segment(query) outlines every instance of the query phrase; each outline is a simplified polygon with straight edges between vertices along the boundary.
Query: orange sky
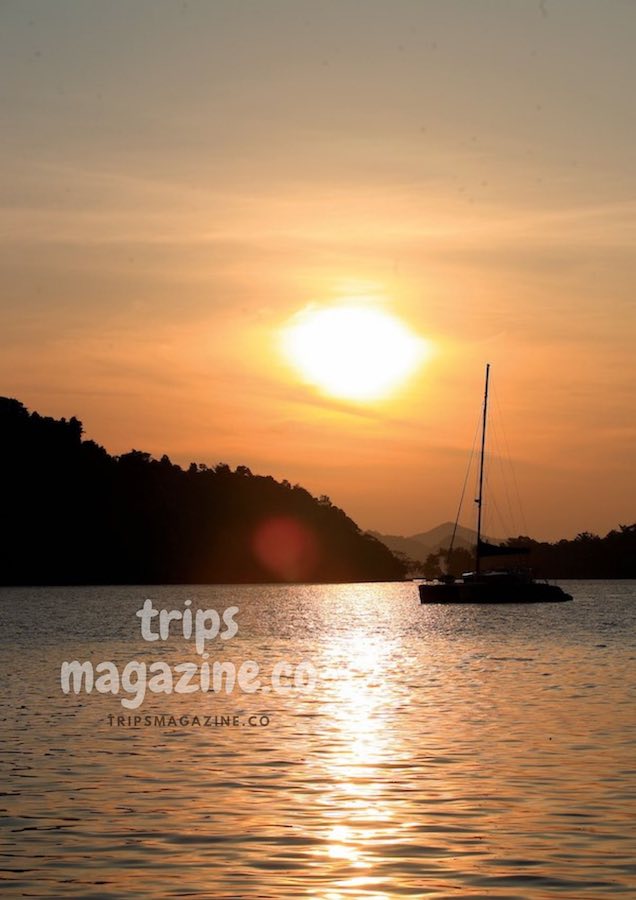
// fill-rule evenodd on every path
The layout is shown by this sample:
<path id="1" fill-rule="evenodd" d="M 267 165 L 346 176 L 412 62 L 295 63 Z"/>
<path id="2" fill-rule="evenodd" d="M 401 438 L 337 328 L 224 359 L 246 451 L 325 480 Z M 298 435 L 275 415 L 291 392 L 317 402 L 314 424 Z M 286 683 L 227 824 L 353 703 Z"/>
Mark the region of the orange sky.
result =
<path id="1" fill-rule="evenodd" d="M 454 516 L 478 412 L 485 361 L 493 363 L 494 416 L 514 464 L 525 513 L 512 520 L 486 508 L 489 531 L 555 538 L 587 530 L 603 532 L 634 519 L 634 318 L 636 193 L 633 161 L 636 7 L 622 2 L 379 2 L 263 2 L 87 4 L 20 1 L 0 8 L 0 56 L 10 134 L 2 146 L 0 391 L 46 414 L 80 416 L 89 435 L 115 453 L 135 447 L 178 460 L 239 463 L 328 494 L 363 526 L 397 534 L 422 531 Z M 298 311 L 354 302 L 396 315 L 433 347 L 430 357 L 398 391 L 378 401 L 354 402 L 329 395 L 306 383 L 279 352 L 280 331 Z"/>

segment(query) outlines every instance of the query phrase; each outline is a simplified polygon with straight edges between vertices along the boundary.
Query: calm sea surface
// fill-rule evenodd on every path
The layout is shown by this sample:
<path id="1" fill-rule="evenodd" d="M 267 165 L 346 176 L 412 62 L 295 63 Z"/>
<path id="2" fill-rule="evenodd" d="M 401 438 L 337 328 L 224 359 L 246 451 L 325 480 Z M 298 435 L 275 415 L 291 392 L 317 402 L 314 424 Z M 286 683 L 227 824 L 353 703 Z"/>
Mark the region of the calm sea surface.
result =
<path id="1" fill-rule="evenodd" d="M 636 582 L 569 582 L 576 602 L 552 605 L 421 607 L 415 585 L 0 589 L 0 655 L 3 686 L 0 713 L 0 889 L 6 897 L 189 898 L 490 898 L 522 900 L 636 897 L 635 827 L 636 726 L 634 701 Z M 119 693 L 62 694 L 59 671 L 64 660 L 112 661 L 120 674 L 128 662 L 203 663 L 174 621 L 169 641 L 144 642 L 136 613 L 147 597 L 164 609 L 238 608 L 236 637 L 208 642 L 209 662 L 259 663 L 262 691 L 155 693 L 148 690 L 141 707 L 126 710 L 121 701 L 135 697 L 134 682 Z M 311 691 L 267 692 L 278 661 L 313 664 L 318 678 Z"/>

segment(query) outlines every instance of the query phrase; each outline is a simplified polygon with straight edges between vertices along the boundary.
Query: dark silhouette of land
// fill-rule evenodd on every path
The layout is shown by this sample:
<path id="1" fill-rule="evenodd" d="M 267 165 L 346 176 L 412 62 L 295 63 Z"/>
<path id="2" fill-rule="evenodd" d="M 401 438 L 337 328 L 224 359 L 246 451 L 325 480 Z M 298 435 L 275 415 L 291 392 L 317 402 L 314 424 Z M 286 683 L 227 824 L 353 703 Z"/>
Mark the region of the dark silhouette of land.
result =
<path id="1" fill-rule="evenodd" d="M 364 532 L 325 496 L 315 499 L 303 487 L 252 474 L 246 466 L 191 464 L 186 471 L 165 456 L 158 460 L 136 449 L 115 458 L 92 440 L 82 440 L 82 423 L 75 418 L 58 420 L 30 412 L 16 399 L 0 398 L 0 478 L 3 532 L 0 554 L 0 584 L 45 584 L 260 583 L 286 581 L 331 582 L 396 580 L 403 578 L 406 567 L 382 543 Z"/>
<path id="2" fill-rule="evenodd" d="M 543 577 L 569 579 L 625 579 L 636 578 L 636 524 L 620 525 L 618 530 L 612 530 L 604 537 L 587 532 L 580 533 L 572 540 L 561 540 L 555 543 L 539 542 L 527 536 L 519 536 L 506 541 L 507 545 L 526 547 L 528 554 L 518 558 L 518 564 L 532 569 Z M 515 557 L 508 557 L 507 564 L 511 564 Z"/>
<path id="3" fill-rule="evenodd" d="M 408 536 L 384 534 L 376 531 L 368 532 L 388 546 L 392 552 L 415 561 L 424 562 L 431 554 L 435 554 L 443 548 L 448 548 L 451 538 L 454 532 L 454 549 L 463 548 L 474 553 L 477 536 L 476 530 L 461 525 L 455 526 L 453 522 L 447 521 L 427 531 Z M 503 539 L 484 535 L 485 539 L 499 544 Z"/>
<path id="4" fill-rule="evenodd" d="M 620 526 L 603 537 L 587 532 L 580 533 L 572 540 L 561 540 L 555 543 L 539 542 L 527 536 L 519 536 L 502 542 L 504 547 L 521 547 L 525 549 L 524 555 L 506 555 L 505 561 L 486 557 L 487 568 L 529 568 L 538 577 L 561 579 L 636 579 L 636 524 Z M 397 550 L 392 551 L 404 562 L 409 577 L 439 578 L 444 572 L 457 576 L 474 569 L 474 545 L 456 547 L 449 553 L 448 544 L 426 555 L 424 559 L 415 559 Z"/>
<path id="5" fill-rule="evenodd" d="M 450 558 L 442 545 L 419 561 L 392 550 L 370 533 L 365 533 L 325 496 L 315 498 L 298 485 L 252 474 L 246 466 L 192 464 L 186 471 L 165 456 L 158 460 L 137 449 L 115 457 L 93 441 L 82 439 L 83 427 L 76 418 L 58 420 L 30 412 L 15 399 L 0 398 L 0 486 L 2 501 L 2 534 L 0 546 L 0 584 L 229 583 L 381 581 L 420 575 L 432 578 L 447 570 L 456 575 L 473 568 L 474 557 L 468 544 L 472 532 L 465 529 Z M 506 558 L 505 566 L 529 566 L 537 576 L 557 578 L 636 578 L 636 527 L 636 523 L 610 532 L 604 538 L 588 533 L 554 543 L 539 542 L 522 535 L 507 542 L 529 548 L 527 556 Z M 414 538 L 439 537 L 444 526 Z"/>

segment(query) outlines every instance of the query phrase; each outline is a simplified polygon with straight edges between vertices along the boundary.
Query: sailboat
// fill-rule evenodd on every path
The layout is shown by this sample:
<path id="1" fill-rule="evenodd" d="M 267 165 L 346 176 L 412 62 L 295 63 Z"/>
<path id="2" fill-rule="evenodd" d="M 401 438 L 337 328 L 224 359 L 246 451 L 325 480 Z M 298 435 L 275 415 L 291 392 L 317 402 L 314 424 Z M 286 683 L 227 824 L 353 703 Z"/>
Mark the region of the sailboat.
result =
<path id="1" fill-rule="evenodd" d="M 499 569 L 489 570 L 484 567 L 483 560 L 489 557 L 516 555 L 528 552 L 526 548 L 507 545 L 496 545 L 482 539 L 482 514 L 484 494 L 484 469 L 488 415 L 488 404 L 490 363 L 486 367 L 482 418 L 477 507 L 477 541 L 475 551 L 475 568 L 473 572 L 464 573 L 460 579 L 447 574 L 437 580 L 418 583 L 418 589 L 421 603 L 515 603 L 558 602 L 572 600 L 572 596 L 556 585 L 534 579 L 530 571 L 514 569 L 503 570 Z"/>

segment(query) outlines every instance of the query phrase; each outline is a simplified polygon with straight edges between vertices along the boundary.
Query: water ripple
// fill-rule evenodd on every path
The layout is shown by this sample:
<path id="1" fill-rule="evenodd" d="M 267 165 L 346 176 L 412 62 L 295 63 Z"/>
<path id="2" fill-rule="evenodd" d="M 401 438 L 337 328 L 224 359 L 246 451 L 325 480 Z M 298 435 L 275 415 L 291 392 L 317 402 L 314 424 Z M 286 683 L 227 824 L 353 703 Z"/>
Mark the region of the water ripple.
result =
<path id="1" fill-rule="evenodd" d="M 635 725 L 633 717 L 634 584 L 573 586 L 576 603 L 529 609 L 421 608 L 410 584 L 276 588 L 197 587 L 1 590 L 0 656 L 7 679 L 0 705 L 0 812 L 0 887 L 7 897 L 134 898 L 381 900 L 398 897 L 516 900 L 605 900 L 636 895 L 636 853 L 633 831 Z M 60 662 L 66 658 L 114 659 L 157 658 L 157 651 L 137 639 L 134 612 L 148 595 L 169 609 L 189 598 L 206 607 L 240 606 L 239 636 L 223 651 L 226 658 L 312 660 L 321 676 L 309 695 L 148 695 L 141 711 L 153 714 L 268 714 L 268 728 L 111 727 L 107 715 L 123 713 L 116 696 L 64 697 L 58 689 Z M 188 646 L 169 641 L 160 658 L 180 658 Z"/>

